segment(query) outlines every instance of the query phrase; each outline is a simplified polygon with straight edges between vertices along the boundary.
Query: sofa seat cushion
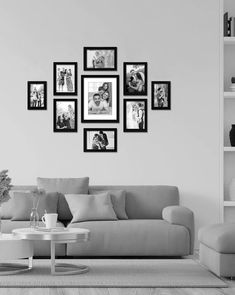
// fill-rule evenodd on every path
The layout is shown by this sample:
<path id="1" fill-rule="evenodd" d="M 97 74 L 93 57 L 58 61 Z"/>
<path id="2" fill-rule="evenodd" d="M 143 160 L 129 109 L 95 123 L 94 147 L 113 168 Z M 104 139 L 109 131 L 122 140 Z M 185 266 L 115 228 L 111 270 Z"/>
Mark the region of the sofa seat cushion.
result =
<path id="1" fill-rule="evenodd" d="M 200 242 L 210 248 L 215 250 L 220 253 L 224 253 L 231 254 L 235 253 L 235 224 L 233 223 L 225 223 L 223 224 L 216 224 L 207 226 L 200 229 L 198 234 L 198 238 Z"/>
<path id="2" fill-rule="evenodd" d="M 145 220 L 129 220 L 107 221 L 92 221 L 69 224 L 68 227 L 75 228 L 85 228 L 90 230 L 91 232 L 90 240 L 86 243 L 76 243 L 67 245 L 67 255 L 76 256 L 156 256 L 181 256 L 188 255 L 190 251 L 190 238 L 188 230 L 183 226 L 170 224 L 163 220 Z"/>
<path id="3" fill-rule="evenodd" d="M 28 221 L 13 221 L 5 219 L 1 221 L 2 231 L 2 233 L 11 233 L 13 229 L 24 228 L 29 228 L 30 226 L 30 222 Z M 34 241 L 34 256 L 46 256 L 50 257 L 50 242 L 48 241 Z M 56 256 L 65 256 L 66 254 L 66 248 L 65 244 L 57 244 L 56 247 Z M 58 221 L 57 226 L 58 227 L 64 227 L 63 223 L 59 222 Z M 44 226 L 43 222 L 39 222 L 39 226 Z"/>

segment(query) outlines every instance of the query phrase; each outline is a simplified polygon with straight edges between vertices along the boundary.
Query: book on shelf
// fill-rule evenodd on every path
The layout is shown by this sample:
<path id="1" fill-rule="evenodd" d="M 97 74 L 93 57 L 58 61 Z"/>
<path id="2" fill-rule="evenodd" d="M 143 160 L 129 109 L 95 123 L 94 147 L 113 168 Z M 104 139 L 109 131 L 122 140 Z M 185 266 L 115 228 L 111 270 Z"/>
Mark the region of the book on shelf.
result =
<path id="1" fill-rule="evenodd" d="M 228 13 L 227 11 L 224 15 L 224 37 L 234 37 L 235 35 L 235 17 L 229 17 Z"/>
<path id="2" fill-rule="evenodd" d="M 227 37 L 228 35 L 228 13 L 227 11 L 224 15 L 224 36 Z"/>

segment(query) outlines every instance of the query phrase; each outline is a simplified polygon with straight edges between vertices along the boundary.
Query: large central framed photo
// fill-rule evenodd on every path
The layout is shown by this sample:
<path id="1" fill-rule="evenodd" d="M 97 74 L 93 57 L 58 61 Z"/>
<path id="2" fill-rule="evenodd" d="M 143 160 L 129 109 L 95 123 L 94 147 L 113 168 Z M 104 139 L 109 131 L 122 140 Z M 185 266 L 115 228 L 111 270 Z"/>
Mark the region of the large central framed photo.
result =
<path id="1" fill-rule="evenodd" d="M 77 63 L 75 62 L 54 62 L 53 67 L 53 74 L 54 94 L 55 96 L 59 95 L 60 96 L 72 96 L 77 95 Z"/>
<path id="2" fill-rule="evenodd" d="M 75 99 L 54 99 L 54 132 L 77 132 L 77 100 Z"/>
<path id="3" fill-rule="evenodd" d="M 147 96 L 148 79 L 147 62 L 124 62 L 123 67 L 123 83 L 124 83 L 123 87 L 124 95 L 127 96 Z"/>
<path id="4" fill-rule="evenodd" d="M 99 129 L 94 128 L 90 128 L 86 129 L 85 127 L 84 132 L 84 152 L 117 152 L 117 128 L 97 128 Z"/>
<path id="5" fill-rule="evenodd" d="M 119 123 L 119 75 L 83 75 L 81 78 L 81 121 L 84 123 Z"/>

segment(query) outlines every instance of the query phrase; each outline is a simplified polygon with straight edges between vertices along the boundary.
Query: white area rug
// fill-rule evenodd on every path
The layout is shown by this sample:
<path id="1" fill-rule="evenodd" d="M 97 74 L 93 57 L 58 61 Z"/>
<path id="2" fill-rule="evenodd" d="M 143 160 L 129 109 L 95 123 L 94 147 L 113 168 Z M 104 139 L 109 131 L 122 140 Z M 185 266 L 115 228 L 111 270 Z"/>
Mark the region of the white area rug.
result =
<path id="1" fill-rule="evenodd" d="M 50 274 L 50 260 L 34 260 L 34 267 L 30 272 L 22 273 L 17 275 L 5 276 L 0 276 L 0 287 L 88 287 L 174 287 L 213 287 L 226 287 L 228 285 L 191 259 L 139 259 L 141 260 L 133 259 L 97 259 L 65 260 L 59 259 L 58 262 L 62 263 L 64 262 L 76 264 L 84 264 L 90 266 L 90 272 L 78 275 L 54 276 Z"/>

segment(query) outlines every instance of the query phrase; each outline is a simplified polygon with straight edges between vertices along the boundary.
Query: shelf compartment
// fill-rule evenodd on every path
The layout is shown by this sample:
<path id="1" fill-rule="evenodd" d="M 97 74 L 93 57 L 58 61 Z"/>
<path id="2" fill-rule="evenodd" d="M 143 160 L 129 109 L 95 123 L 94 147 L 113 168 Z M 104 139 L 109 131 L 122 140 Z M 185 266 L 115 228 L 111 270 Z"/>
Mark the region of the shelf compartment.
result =
<path id="1" fill-rule="evenodd" d="M 229 45 L 235 45 L 235 37 L 224 37 L 224 44 Z"/>
<path id="2" fill-rule="evenodd" d="M 235 207 L 235 201 L 224 201 L 224 207 Z"/>
<path id="3" fill-rule="evenodd" d="M 227 99 L 235 99 L 235 92 L 224 92 L 224 98 Z"/>

